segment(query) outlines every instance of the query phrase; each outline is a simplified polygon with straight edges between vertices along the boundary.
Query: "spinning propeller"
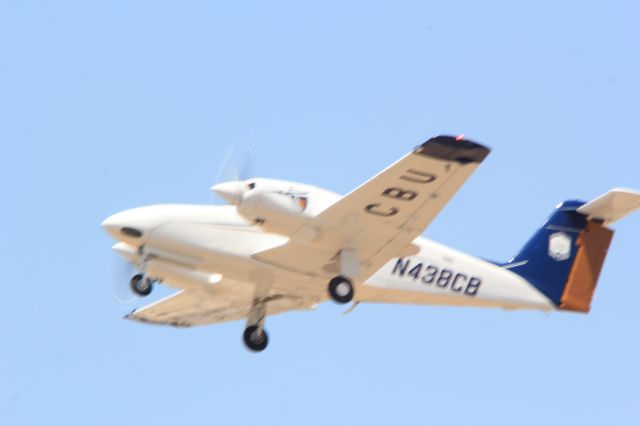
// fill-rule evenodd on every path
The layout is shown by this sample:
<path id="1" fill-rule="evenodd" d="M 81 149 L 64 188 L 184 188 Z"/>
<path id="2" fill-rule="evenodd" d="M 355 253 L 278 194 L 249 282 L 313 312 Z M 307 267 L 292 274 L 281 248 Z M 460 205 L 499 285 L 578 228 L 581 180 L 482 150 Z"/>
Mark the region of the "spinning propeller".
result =
<path id="1" fill-rule="evenodd" d="M 245 188 L 245 181 L 254 176 L 254 168 L 255 156 L 253 148 L 250 144 L 245 143 L 243 144 L 234 144 L 228 149 L 221 165 L 217 181 L 218 183 L 210 188 L 218 197 L 233 205 L 238 205 L 242 200 Z"/>
<path id="2" fill-rule="evenodd" d="M 119 254 L 114 253 L 113 283 L 113 290 L 114 300 L 117 306 L 122 309 L 129 309 L 131 305 L 140 298 L 130 289 L 130 278 L 136 273 L 136 269 L 134 265 L 118 255 Z"/>

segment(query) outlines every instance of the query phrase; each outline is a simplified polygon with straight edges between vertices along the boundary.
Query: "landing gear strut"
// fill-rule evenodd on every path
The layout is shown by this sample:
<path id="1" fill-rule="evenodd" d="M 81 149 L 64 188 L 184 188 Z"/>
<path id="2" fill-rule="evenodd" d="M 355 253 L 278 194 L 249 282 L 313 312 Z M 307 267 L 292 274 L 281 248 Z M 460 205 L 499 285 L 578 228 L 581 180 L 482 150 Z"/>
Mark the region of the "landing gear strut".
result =
<path id="1" fill-rule="evenodd" d="M 354 288 L 353 283 L 349 277 L 356 277 L 360 275 L 360 262 L 356 251 L 352 249 L 346 248 L 338 252 L 340 273 L 329 282 L 328 288 L 328 292 L 331 299 L 340 304 L 345 304 L 351 302 L 354 297 Z"/>
<path id="2" fill-rule="evenodd" d="M 353 283 L 347 278 L 343 276 L 337 276 L 331 280 L 328 287 L 328 291 L 331 299 L 340 304 L 345 304 L 351 302 L 354 296 L 354 290 Z"/>
<path id="3" fill-rule="evenodd" d="M 147 296 L 152 292 L 153 286 L 153 281 L 149 278 L 142 274 L 137 274 L 131 278 L 130 282 L 130 286 L 133 292 L 139 296 L 143 297 Z"/>
<path id="4" fill-rule="evenodd" d="M 264 328 L 264 324 L 266 313 L 266 300 L 257 297 L 253 302 L 251 310 L 250 310 L 246 328 L 243 334 L 243 340 L 246 347 L 253 352 L 262 352 L 268 347 L 268 335 Z"/>

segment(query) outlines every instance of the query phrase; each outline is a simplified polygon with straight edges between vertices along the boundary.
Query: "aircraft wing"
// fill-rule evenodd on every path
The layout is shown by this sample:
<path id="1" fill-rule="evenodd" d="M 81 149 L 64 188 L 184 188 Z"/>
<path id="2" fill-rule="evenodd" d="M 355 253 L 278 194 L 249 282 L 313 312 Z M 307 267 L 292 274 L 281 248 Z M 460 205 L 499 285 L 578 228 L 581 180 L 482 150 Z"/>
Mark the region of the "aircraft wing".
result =
<path id="1" fill-rule="evenodd" d="M 240 286 L 244 289 L 238 291 L 229 287 L 214 287 L 204 290 L 184 290 L 128 314 L 125 318 L 141 322 L 168 325 L 179 327 L 187 327 L 239 320 L 247 317 L 251 308 L 253 294 L 250 289 L 254 286 Z M 312 300 L 281 295 L 267 296 L 267 316 L 293 310 L 311 309 L 316 303 Z"/>
<path id="2" fill-rule="evenodd" d="M 351 276 L 358 282 L 363 282 L 393 257 L 413 254 L 412 241 L 422 233 L 490 152 L 489 148 L 462 138 L 439 136 L 429 140 L 328 208 L 294 234 L 287 244 L 253 254 L 256 259 L 305 274 L 319 276 L 334 276 L 341 271 L 341 253 L 349 253 L 354 266 Z"/>

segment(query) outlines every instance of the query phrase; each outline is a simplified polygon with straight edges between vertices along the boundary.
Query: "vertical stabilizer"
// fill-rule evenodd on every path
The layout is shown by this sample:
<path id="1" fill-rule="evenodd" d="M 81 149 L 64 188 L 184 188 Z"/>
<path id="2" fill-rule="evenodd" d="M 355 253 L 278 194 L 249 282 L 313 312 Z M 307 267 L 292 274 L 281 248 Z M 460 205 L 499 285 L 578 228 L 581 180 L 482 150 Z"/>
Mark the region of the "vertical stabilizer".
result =
<path id="1" fill-rule="evenodd" d="M 602 267 L 614 232 L 605 225 L 625 216 L 640 207 L 640 193 L 627 190 L 613 190 L 590 203 L 575 201 L 567 201 L 559 205 L 541 227 L 510 262 L 502 266 L 526 279 L 556 305 L 559 309 L 580 312 L 588 312 Z"/>

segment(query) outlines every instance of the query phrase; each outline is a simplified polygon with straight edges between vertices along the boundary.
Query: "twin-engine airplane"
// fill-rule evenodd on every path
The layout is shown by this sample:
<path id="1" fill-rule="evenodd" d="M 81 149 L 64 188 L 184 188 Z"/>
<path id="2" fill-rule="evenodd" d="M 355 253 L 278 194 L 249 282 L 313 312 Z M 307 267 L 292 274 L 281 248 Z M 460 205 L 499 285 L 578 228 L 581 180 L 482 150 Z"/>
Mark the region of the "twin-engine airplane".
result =
<path id="1" fill-rule="evenodd" d="M 607 226 L 640 207 L 640 192 L 616 188 L 591 202 L 567 201 L 560 204 L 514 258 L 504 264 L 481 260 L 419 236 L 491 151 L 487 147 L 460 137 L 438 136 L 429 140 L 346 196 L 305 184 L 260 178 L 216 184 L 211 189 L 229 202 L 230 206 L 196 205 L 159 205 L 128 210 L 109 217 L 101 225 L 118 242 L 112 247 L 140 270 L 130 281 L 131 289 L 140 296 L 147 296 L 156 282 L 180 289 L 178 293 L 128 314 L 127 319 L 183 327 L 247 319 L 243 342 L 252 352 L 266 349 L 269 339 L 264 329 L 265 317 L 288 311 L 310 309 L 329 298 L 338 303 L 371 302 L 494 307 L 508 309 L 561 310 L 588 312 L 595 288 L 613 233 Z"/>

